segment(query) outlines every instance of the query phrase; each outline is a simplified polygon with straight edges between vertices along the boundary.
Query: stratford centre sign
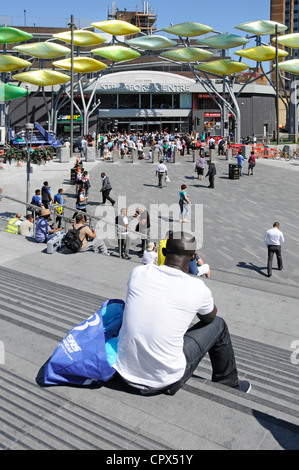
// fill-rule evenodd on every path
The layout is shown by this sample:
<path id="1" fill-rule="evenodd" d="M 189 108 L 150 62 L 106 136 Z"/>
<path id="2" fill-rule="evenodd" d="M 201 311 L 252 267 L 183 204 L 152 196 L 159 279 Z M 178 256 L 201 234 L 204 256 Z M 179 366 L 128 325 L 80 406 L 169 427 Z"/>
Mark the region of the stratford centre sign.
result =
<path id="1" fill-rule="evenodd" d="M 97 88 L 98 91 L 113 92 L 124 92 L 147 93 L 191 93 L 191 86 L 184 84 L 172 84 L 150 83 L 100 83 Z"/>

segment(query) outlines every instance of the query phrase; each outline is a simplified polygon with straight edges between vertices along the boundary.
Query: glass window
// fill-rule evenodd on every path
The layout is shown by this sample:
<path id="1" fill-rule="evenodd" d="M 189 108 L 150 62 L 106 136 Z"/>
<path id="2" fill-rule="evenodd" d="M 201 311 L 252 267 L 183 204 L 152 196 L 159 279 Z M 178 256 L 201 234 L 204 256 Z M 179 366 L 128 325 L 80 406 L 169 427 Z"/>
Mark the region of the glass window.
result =
<path id="1" fill-rule="evenodd" d="M 112 108 L 116 109 L 117 107 L 117 95 L 115 94 L 105 94 L 101 95 L 97 95 L 97 99 L 101 102 L 98 108 L 101 109 L 105 109 Z"/>
<path id="2" fill-rule="evenodd" d="M 142 94 L 141 97 L 141 108 L 146 109 L 150 109 L 151 105 L 150 104 L 150 94 Z"/>
<path id="3" fill-rule="evenodd" d="M 166 108 L 164 109 L 172 108 L 172 95 L 170 94 L 153 94 L 152 97 L 152 107 L 153 109 Z"/>
<path id="4" fill-rule="evenodd" d="M 119 97 L 119 108 L 123 108 L 138 109 L 139 107 L 139 94 L 120 94 Z"/>

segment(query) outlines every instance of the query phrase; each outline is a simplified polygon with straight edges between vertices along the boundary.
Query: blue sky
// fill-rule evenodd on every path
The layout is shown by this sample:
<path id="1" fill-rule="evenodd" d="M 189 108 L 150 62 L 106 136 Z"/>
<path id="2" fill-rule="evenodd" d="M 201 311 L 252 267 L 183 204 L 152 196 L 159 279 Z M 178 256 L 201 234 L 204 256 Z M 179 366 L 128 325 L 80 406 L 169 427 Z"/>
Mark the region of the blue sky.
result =
<path id="1" fill-rule="evenodd" d="M 174 24 L 187 21 L 196 21 L 213 27 L 218 31 L 239 34 L 240 32 L 233 27 L 239 23 L 253 21 L 260 19 L 270 19 L 270 0 L 252 0 L 248 1 L 244 0 L 240 1 L 232 0 L 211 0 L 211 2 L 199 0 L 150 0 L 149 5 L 158 16 L 158 29 L 169 25 L 171 21 Z M 12 2 L 1 2 L 0 16 L 6 15 L 20 18 L 21 27 L 25 8 L 28 23 L 30 17 L 66 18 L 72 14 L 76 17 L 85 18 L 90 18 L 94 21 L 103 21 L 107 19 L 107 15 L 108 7 L 112 5 L 112 1 L 89 0 L 87 3 L 81 0 L 76 0 L 64 2 L 60 0 L 52 0 L 49 2 L 37 2 L 30 0 L 15 0 Z M 143 10 L 143 1 L 139 0 L 116 0 L 116 6 L 121 10 L 125 8 L 135 10 L 137 6 L 139 10 Z"/>

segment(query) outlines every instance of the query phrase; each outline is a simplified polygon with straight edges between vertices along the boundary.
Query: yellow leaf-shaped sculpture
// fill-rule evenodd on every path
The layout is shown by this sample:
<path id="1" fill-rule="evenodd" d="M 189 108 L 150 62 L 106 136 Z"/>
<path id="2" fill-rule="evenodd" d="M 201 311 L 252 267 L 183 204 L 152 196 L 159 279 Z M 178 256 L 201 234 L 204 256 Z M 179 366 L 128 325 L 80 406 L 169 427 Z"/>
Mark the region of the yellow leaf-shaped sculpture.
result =
<path id="1" fill-rule="evenodd" d="M 136 59 L 140 57 L 141 55 L 140 53 L 129 48 L 122 46 L 106 46 L 108 47 L 103 47 L 91 50 L 92 53 L 113 61 L 124 61 Z"/>
<path id="2" fill-rule="evenodd" d="M 241 46 L 247 44 L 249 41 L 249 39 L 237 35 L 231 34 L 218 34 L 213 36 L 212 36 L 205 39 L 199 39 L 198 38 L 197 43 L 204 45 L 206 45 L 213 48 L 222 49 L 227 49 Z"/>
<path id="3" fill-rule="evenodd" d="M 290 60 L 279 63 L 278 68 L 289 73 L 295 74 L 299 74 L 299 59 L 292 59 L 294 60 Z"/>
<path id="4" fill-rule="evenodd" d="M 279 43 L 278 44 L 291 48 L 299 48 L 299 33 L 292 33 L 294 34 L 290 34 L 279 36 L 277 42 Z M 271 39 L 276 42 L 276 37 L 275 37 Z"/>
<path id="5" fill-rule="evenodd" d="M 74 44 L 78 46 L 92 46 L 105 43 L 106 42 L 106 38 L 102 36 L 91 31 L 85 30 L 74 30 L 74 34 L 73 36 L 74 40 Z M 55 34 L 54 33 L 53 37 L 60 40 L 71 44 L 71 32 L 69 31 Z"/>
<path id="6" fill-rule="evenodd" d="M 260 62 L 265 61 L 270 61 L 275 59 L 276 57 L 276 50 L 274 47 L 270 46 L 258 46 L 256 47 L 249 48 L 247 49 L 243 49 L 235 52 L 235 54 L 242 57 Z M 289 54 L 285 51 L 280 49 L 278 51 L 278 57 L 280 58 L 285 57 Z"/>
<path id="7" fill-rule="evenodd" d="M 18 86 L 4 83 L 0 83 L 0 102 L 2 101 L 6 101 L 24 97 L 27 95 L 27 90 Z M 30 91 L 28 91 L 28 94 L 30 94 Z"/>
<path id="8" fill-rule="evenodd" d="M 259 20 L 258 21 L 248 22 L 246 23 L 242 23 L 234 27 L 237 29 L 256 35 L 270 35 L 275 34 L 275 28 L 277 24 L 279 34 L 287 29 L 287 26 L 283 25 L 283 24 L 268 20 Z"/>
<path id="9" fill-rule="evenodd" d="M 134 47 L 137 47 L 141 49 L 148 50 L 159 50 L 177 46 L 177 42 L 173 40 L 171 40 L 163 36 L 155 35 L 148 35 L 146 36 L 142 36 L 128 40 L 126 43 Z"/>
<path id="10" fill-rule="evenodd" d="M 102 62 L 96 60 L 92 58 L 86 57 L 74 57 L 73 65 L 74 69 L 74 72 L 79 73 L 89 73 L 99 71 L 107 68 L 107 65 Z M 67 70 L 71 70 L 71 59 L 70 58 L 52 62 L 53 65 Z"/>
<path id="11" fill-rule="evenodd" d="M 192 37 L 204 34 L 211 32 L 214 28 L 211 27 L 200 23 L 192 22 L 184 22 L 186 23 L 182 23 L 175 25 L 170 26 L 162 29 L 164 31 L 178 36 L 187 37 Z"/>
<path id="12" fill-rule="evenodd" d="M 39 42 L 35 43 L 31 43 L 22 45 L 14 46 L 13 49 L 29 56 L 36 57 L 42 59 L 48 59 L 63 56 L 70 54 L 70 49 L 64 46 L 51 42 Z"/>
<path id="13" fill-rule="evenodd" d="M 1 55 L 0 58 L 0 71 L 3 72 L 7 72 L 20 70 L 31 66 L 30 62 L 17 57 L 5 55 Z"/>
<path id="14" fill-rule="evenodd" d="M 127 22 L 120 20 L 107 20 L 109 21 L 96 22 L 91 24 L 92 26 L 105 32 L 116 36 L 123 35 L 135 34 L 141 31 L 141 29 Z"/>
<path id="15" fill-rule="evenodd" d="M 212 55 L 214 54 L 209 51 L 198 48 L 190 47 L 182 47 L 167 51 L 166 51 L 160 54 L 161 57 L 163 57 L 174 60 L 178 60 L 184 62 L 195 62 L 207 59 L 208 58 L 214 56 Z"/>
<path id="16" fill-rule="evenodd" d="M 201 70 L 218 75 L 228 75 L 241 72 L 249 68 L 249 66 L 243 63 L 227 59 L 220 59 L 222 60 L 217 60 L 204 63 L 194 67 L 197 69 Z"/>
<path id="17" fill-rule="evenodd" d="M 3 44 L 8 44 L 26 41 L 32 39 L 33 35 L 23 31 L 22 31 L 16 28 L 4 26 L 0 27 L 0 43 Z"/>
<path id="18" fill-rule="evenodd" d="M 13 76 L 14 79 L 24 82 L 39 86 L 50 86 L 62 84 L 70 81 L 70 77 L 67 75 L 60 72 L 55 71 L 51 70 L 42 69 L 40 70 L 32 71 L 20 73 Z"/>

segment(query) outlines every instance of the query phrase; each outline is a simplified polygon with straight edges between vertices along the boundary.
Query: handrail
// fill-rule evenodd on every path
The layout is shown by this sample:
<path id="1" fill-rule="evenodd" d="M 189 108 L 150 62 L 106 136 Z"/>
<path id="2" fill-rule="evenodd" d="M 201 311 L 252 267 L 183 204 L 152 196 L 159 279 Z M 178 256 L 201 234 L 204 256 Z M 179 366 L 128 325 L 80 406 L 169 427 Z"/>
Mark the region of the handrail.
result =
<path id="1" fill-rule="evenodd" d="M 58 214 L 56 209 L 60 207 L 73 211 L 88 217 L 88 225 L 90 229 L 92 225 L 92 220 L 99 222 L 101 221 L 101 218 L 79 210 L 80 209 L 70 207 L 63 204 L 53 204 L 49 206 L 50 213 L 54 215 L 54 224 L 53 222 L 54 236 L 56 233 L 56 217 L 60 217 L 64 222 L 65 233 L 67 230 L 67 223 L 72 224 L 76 221 L 70 217 L 68 217 L 63 214 Z M 6 195 L 2 195 L 2 199 L 6 198 L 6 199 L 26 206 L 26 212 L 32 212 L 34 221 L 33 228 L 33 236 L 35 236 L 35 224 L 37 216 L 37 212 L 41 212 L 42 208 L 31 203 L 27 203 Z M 129 228 L 128 229 L 120 225 L 107 221 L 105 221 L 106 224 L 114 227 L 118 232 L 123 233 L 132 233 L 136 235 L 142 239 L 147 239 L 147 235 L 141 233 Z M 119 250 L 119 255 L 121 258 L 121 250 Z"/>

